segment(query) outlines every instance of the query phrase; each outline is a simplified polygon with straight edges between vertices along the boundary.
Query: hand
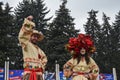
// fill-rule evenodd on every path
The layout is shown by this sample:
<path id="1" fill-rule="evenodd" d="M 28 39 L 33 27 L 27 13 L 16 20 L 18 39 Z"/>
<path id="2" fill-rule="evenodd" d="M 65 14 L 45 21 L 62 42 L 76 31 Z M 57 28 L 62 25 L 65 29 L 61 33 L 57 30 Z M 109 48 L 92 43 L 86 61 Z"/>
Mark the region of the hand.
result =
<path id="1" fill-rule="evenodd" d="M 31 21 L 33 20 L 33 16 L 31 15 L 26 18 Z"/>
<path id="2" fill-rule="evenodd" d="M 69 69 L 64 69 L 63 72 L 65 77 L 68 78 L 72 75 L 72 71 Z"/>
<path id="3" fill-rule="evenodd" d="M 85 74 L 84 77 L 89 79 L 90 78 L 89 74 Z"/>
<path id="4" fill-rule="evenodd" d="M 41 72 L 37 72 L 38 75 L 42 76 L 44 74 Z"/>

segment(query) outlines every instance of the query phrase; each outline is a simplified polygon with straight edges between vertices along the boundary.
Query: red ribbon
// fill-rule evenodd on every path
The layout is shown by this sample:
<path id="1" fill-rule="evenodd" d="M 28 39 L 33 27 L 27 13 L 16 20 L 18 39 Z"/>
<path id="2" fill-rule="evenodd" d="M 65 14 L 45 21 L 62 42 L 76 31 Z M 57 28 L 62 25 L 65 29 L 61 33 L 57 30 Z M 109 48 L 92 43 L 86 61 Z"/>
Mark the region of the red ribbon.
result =
<path id="1" fill-rule="evenodd" d="M 43 72 L 43 69 L 42 68 L 34 69 L 25 68 L 24 71 L 30 71 L 30 76 L 29 80 L 37 80 L 36 76 L 36 72 Z"/>
<path id="2" fill-rule="evenodd" d="M 73 75 L 84 75 L 86 73 L 80 72 L 73 72 Z"/>

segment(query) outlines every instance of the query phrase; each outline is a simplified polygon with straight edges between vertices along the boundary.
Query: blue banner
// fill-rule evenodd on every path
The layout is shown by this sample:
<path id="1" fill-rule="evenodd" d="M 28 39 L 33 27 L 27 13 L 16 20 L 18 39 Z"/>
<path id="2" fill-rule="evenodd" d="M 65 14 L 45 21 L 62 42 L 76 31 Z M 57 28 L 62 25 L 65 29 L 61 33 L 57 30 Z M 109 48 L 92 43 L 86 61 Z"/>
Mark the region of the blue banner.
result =
<path id="1" fill-rule="evenodd" d="M 22 80 L 23 70 L 9 70 L 9 80 Z M 114 80 L 113 77 L 113 75 L 111 74 L 99 74 L 99 80 Z M 56 76 L 54 72 L 52 73 L 50 72 L 48 73 L 49 72 L 45 73 L 45 80 L 55 80 L 56 77 L 54 76 Z M 0 80 L 4 80 L 4 69 L 2 68 L 0 68 Z M 60 80 L 66 80 L 66 78 L 65 78 L 63 73 L 61 70 L 59 76 L 60 74 Z M 71 78 L 68 80 L 73 80 Z"/>
<path id="2" fill-rule="evenodd" d="M 9 73 L 9 80 L 22 80 L 23 70 L 10 70 Z"/>
<path id="3" fill-rule="evenodd" d="M 22 78 L 23 70 L 9 70 L 9 80 L 22 80 Z M 4 80 L 4 69 L 0 68 L 0 80 Z"/>

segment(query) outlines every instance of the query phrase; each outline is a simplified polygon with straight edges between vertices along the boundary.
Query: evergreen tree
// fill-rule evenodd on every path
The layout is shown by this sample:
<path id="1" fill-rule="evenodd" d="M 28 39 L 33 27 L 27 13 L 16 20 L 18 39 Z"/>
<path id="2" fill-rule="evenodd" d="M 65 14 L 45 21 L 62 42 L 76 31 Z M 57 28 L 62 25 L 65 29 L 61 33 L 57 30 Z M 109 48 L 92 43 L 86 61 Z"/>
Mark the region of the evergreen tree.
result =
<path id="1" fill-rule="evenodd" d="M 97 38 L 100 31 L 100 27 L 101 27 L 97 19 L 96 18 L 97 16 L 95 15 L 99 12 L 97 11 L 91 10 L 89 13 L 88 11 L 89 17 L 88 19 L 87 17 L 88 21 L 87 20 L 86 25 L 84 25 L 85 30 L 86 34 L 87 34 L 91 35 L 95 43 L 96 42 L 97 43 L 98 42 Z"/>
<path id="2" fill-rule="evenodd" d="M 119 63 L 120 59 L 119 56 L 120 58 L 120 10 L 116 16 L 114 24 L 113 22 L 113 27 L 111 31 L 111 35 L 112 39 L 111 37 L 112 42 L 111 40 L 112 47 L 112 51 L 111 54 L 112 52 L 111 57 L 112 55 L 111 60 L 111 67 L 115 67 L 117 71 L 118 79 L 119 80 L 120 79 L 119 74 L 120 76 L 120 68 L 118 67 L 120 67 Z"/>
<path id="3" fill-rule="evenodd" d="M 0 44 L 1 42 L 0 49 L 0 55 L 1 53 L 0 58 L 0 62 L 3 63 L 2 65 L 1 63 L 2 68 L 4 65 L 4 61 L 5 59 L 3 61 L 3 57 L 5 57 L 4 54 L 4 52 L 2 50 L 2 45 L 4 45 L 4 41 L 3 43 L 4 40 L 2 39 L 3 35 L 2 37 L 3 32 L 2 27 L 3 29 L 3 22 L 2 24 L 3 19 L 2 16 L 4 15 L 3 12 L 3 8 L 2 7 L 3 3 L 1 1 L 0 3 L 0 37 L 1 35 Z"/>
<path id="4" fill-rule="evenodd" d="M 39 0 L 33 0 L 29 1 L 27 0 L 23 0 L 23 2 L 19 3 L 18 7 L 15 9 L 16 21 L 17 26 L 21 26 L 23 22 L 24 18 L 30 15 L 32 15 L 34 17 L 34 21 L 36 25 L 36 29 L 43 32 L 44 34 L 45 32 L 47 27 L 47 23 L 51 18 L 52 17 L 48 18 L 45 18 L 46 16 L 49 12 L 48 10 L 47 12 L 47 6 L 46 8 L 44 3 L 43 2 L 45 1 Z"/>
<path id="5" fill-rule="evenodd" d="M 111 56 L 112 58 L 111 53 L 112 55 L 111 50 L 112 50 L 111 47 L 112 46 L 111 41 L 111 33 L 110 32 L 112 28 L 109 22 L 110 18 L 111 17 L 107 17 L 105 13 L 103 13 L 103 22 L 101 32 L 102 30 L 101 34 L 102 36 L 100 40 L 100 44 L 98 45 L 101 45 L 102 51 L 101 52 L 101 56 L 102 56 L 100 61 L 101 71 L 103 73 L 111 73 L 112 72 L 111 61 Z"/>
<path id="6" fill-rule="evenodd" d="M 42 0 L 37 0 L 33 2 L 35 3 L 33 4 L 34 6 L 34 10 L 33 8 L 34 12 L 33 14 L 36 25 L 37 29 L 38 30 L 43 32 L 46 33 L 47 26 L 48 24 L 47 25 L 48 21 L 53 17 L 45 18 L 47 14 L 48 14 L 50 10 L 46 10 L 49 8 L 45 7 L 45 5 Z"/>
<path id="7" fill-rule="evenodd" d="M 0 48 L 0 55 L 1 53 L 0 58 L 1 67 L 4 67 L 4 63 L 8 58 L 10 61 L 10 68 L 12 68 L 12 70 L 15 66 L 15 60 L 13 59 L 17 58 L 14 56 L 18 53 L 14 52 L 14 44 L 15 46 L 14 41 L 14 36 L 12 36 L 12 32 L 13 26 L 14 25 L 13 22 L 14 21 L 13 16 L 11 13 L 12 6 L 11 8 L 8 3 L 7 3 L 4 8 L 3 10 L 1 5 L 0 10 L 0 38 L 1 36 L 0 43 L 1 43 Z"/>
<path id="8" fill-rule="evenodd" d="M 98 11 L 90 10 L 92 11 L 88 12 L 89 16 L 89 18 L 87 18 L 88 20 L 84 26 L 86 34 L 87 34 L 91 35 L 94 41 L 94 43 L 98 50 L 98 46 L 97 48 L 99 40 L 101 31 L 101 27 L 97 19 L 96 18 L 97 16 L 95 15 L 99 12 Z"/>
<path id="9" fill-rule="evenodd" d="M 69 59 L 70 59 L 70 56 L 68 52 L 66 51 L 64 46 L 68 43 L 68 39 L 71 37 L 75 37 L 79 31 L 80 30 L 75 30 L 74 23 L 73 21 L 75 20 L 70 16 L 70 10 L 66 8 L 67 1 L 65 0 L 63 0 L 62 5 L 61 3 L 60 8 L 57 12 L 56 10 L 56 16 L 53 21 L 54 22 L 50 23 L 48 35 L 46 36 L 48 36 L 48 40 L 46 46 L 47 44 L 48 49 L 47 47 L 48 65 L 47 67 L 50 68 L 47 70 L 52 71 L 56 70 L 54 69 L 55 61 L 57 61 L 60 65 L 64 65 L 65 62 Z M 63 66 L 60 66 L 60 70 L 62 70 Z"/>
<path id="10" fill-rule="evenodd" d="M 101 69 L 102 68 L 101 64 L 102 64 L 100 60 L 101 60 L 101 57 L 103 57 L 102 51 L 101 38 L 102 40 L 101 30 L 101 26 L 98 21 L 96 17 L 98 17 L 95 15 L 99 12 L 98 11 L 90 10 L 92 11 L 88 12 L 89 16 L 88 20 L 84 26 L 86 34 L 92 35 L 91 36 L 94 42 L 96 48 L 96 52 L 95 53 L 92 57 L 93 57 L 100 68 Z"/>
<path id="11" fill-rule="evenodd" d="M 48 10 L 47 12 L 47 7 L 45 7 L 45 5 L 42 0 L 23 0 L 23 1 L 19 3 L 19 4 L 15 9 L 15 13 L 14 11 L 16 19 L 15 23 L 15 27 L 14 31 L 16 35 L 15 34 L 16 40 L 16 44 L 19 44 L 18 40 L 17 36 L 18 38 L 18 34 L 23 22 L 24 18 L 25 18 L 30 15 L 32 15 L 34 18 L 33 22 L 34 21 L 36 25 L 36 29 L 43 32 L 44 35 L 46 35 L 47 26 L 47 22 L 52 18 L 50 17 L 51 18 L 46 18 L 46 16 L 49 12 Z M 15 46 L 19 48 L 16 49 L 20 49 L 17 51 L 18 53 L 19 56 L 20 54 L 19 58 L 22 59 L 22 52 L 21 47 L 19 46 Z M 45 45 L 44 47 L 46 40 L 46 38 L 44 42 L 43 40 L 40 44 L 37 45 L 41 45 L 40 46 L 44 51 L 45 49 Z M 22 61 L 21 59 L 21 63 L 19 67 L 22 68 L 22 65 L 21 67 L 22 63 Z"/>

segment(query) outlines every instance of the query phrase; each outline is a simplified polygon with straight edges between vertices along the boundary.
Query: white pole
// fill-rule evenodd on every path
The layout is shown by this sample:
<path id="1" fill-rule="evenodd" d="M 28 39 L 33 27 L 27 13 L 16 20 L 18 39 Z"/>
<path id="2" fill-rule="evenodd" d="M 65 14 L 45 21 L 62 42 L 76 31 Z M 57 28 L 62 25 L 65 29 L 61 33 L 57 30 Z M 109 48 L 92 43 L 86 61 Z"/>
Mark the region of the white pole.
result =
<path id="1" fill-rule="evenodd" d="M 60 80 L 59 73 L 59 65 L 56 60 L 55 70 L 56 68 L 56 80 Z"/>
<path id="2" fill-rule="evenodd" d="M 57 60 L 55 65 L 56 73 L 56 80 L 58 80 L 58 75 L 57 64 Z"/>
<path id="3" fill-rule="evenodd" d="M 5 76 L 4 74 L 4 80 L 6 80 L 6 75 L 7 77 L 6 72 L 6 62 L 5 60 L 5 65 L 4 70 L 5 68 L 4 72 Z"/>
<path id="4" fill-rule="evenodd" d="M 58 66 L 57 65 L 58 73 L 58 80 L 60 80 L 60 76 L 59 72 L 60 74 L 59 69 L 59 64 L 57 64 Z"/>
<path id="5" fill-rule="evenodd" d="M 7 61 L 7 80 L 9 80 L 9 61 Z"/>
<path id="6" fill-rule="evenodd" d="M 4 80 L 9 80 L 9 61 L 5 61 L 5 76 Z"/>
<path id="7" fill-rule="evenodd" d="M 117 68 L 113 68 L 113 74 L 114 80 L 117 80 L 116 69 Z"/>

